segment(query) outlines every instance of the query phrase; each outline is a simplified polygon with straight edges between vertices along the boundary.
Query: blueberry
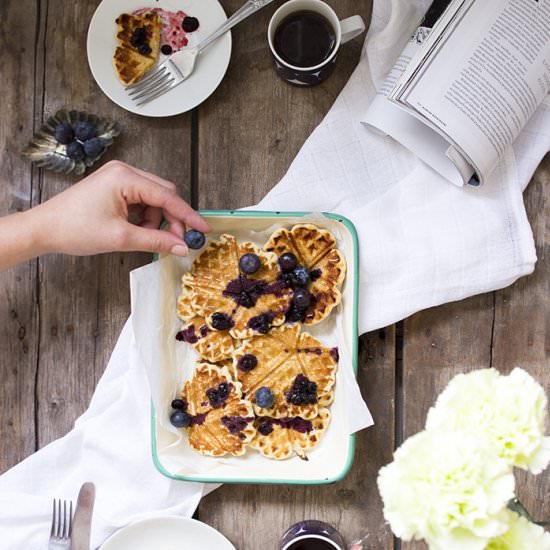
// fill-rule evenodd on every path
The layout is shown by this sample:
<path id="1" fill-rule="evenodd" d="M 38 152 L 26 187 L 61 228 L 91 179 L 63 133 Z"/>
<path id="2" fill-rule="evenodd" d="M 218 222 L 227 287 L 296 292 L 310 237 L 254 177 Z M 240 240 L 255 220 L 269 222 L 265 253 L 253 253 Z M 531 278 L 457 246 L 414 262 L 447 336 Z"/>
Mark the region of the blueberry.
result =
<path id="1" fill-rule="evenodd" d="M 69 123 L 65 122 L 60 122 L 62 123 L 57 124 L 54 131 L 54 137 L 57 142 L 61 144 L 65 144 L 66 145 L 70 143 L 74 140 L 74 132 L 72 127 Z"/>
<path id="2" fill-rule="evenodd" d="M 197 250 L 203 247 L 206 241 L 205 235 L 201 232 L 194 229 L 190 229 L 185 233 L 184 238 L 185 243 L 187 244 L 189 248 Z"/>
<path id="3" fill-rule="evenodd" d="M 67 145 L 67 156 L 73 160 L 77 161 L 81 161 L 85 156 L 84 150 L 81 144 L 75 141 L 73 141 Z"/>
<path id="4" fill-rule="evenodd" d="M 250 319 L 248 323 L 249 328 L 262 334 L 267 334 L 271 327 L 271 317 L 267 314 L 261 314 Z"/>
<path id="5" fill-rule="evenodd" d="M 187 16 L 183 19 L 182 23 L 182 27 L 185 32 L 192 32 L 196 31 L 199 27 L 199 21 L 198 19 L 194 17 Z"/>
<path id="6" fill-rule="evenodd" d="M 242 272 L 246 274 L 251 275 L 257 272 L 261 268 L 261 263 L 259 257 L 255 254 L 251 253 L 247 253 L 240 258 L 239 262 L 239 266 Z"/>
<path id="7" fill-rule="evenodd" d="M 144 44 L 147 40 L 147 32 L 145 28 L 143 27 L 136 27 L 133 31 L 133 33 L 131 39 L 131 43 L 134 47 L 138 47 L 139 45 Z"/>
<path id="8" fill-rule="evenodd" d="M 176 410 L 185 411 L 187 410 L 187 404 L 185 400 L 183 399 L 174 399 L 171 404 L 171 407 Z"/>
<path id="9" fill-rule="evenodd" d="M 147 44 L 145 43 L 138 46 L 138 52 L 143 55 L 149 55 L 152 51 L 151 47 Z"/>
<path id="10" fill-rule="evenodd" d="M 294 285 L 299 288 L 305 288 L 308 284 L 310 280 L 309 272 L 306 267 L 299 266 L 294 269 L 293 272 L 294 281 Z"/>
<path id="11" fill-rule="evenodd" d="M 273 426 L 272 422 L 269 421 L 265 421 L 258 426 L 258 430 L 262 435 L 266 436 L 270 434 L 273 430 Z"/>
<path id="12" fill-rule="evenodd" d="M 296 307 L 301 310 L 306 310 L 310 306 L 311 300 L 311 294 L 307 289 L 303 288 L 298 288 L 294 294 L 293 301 Z"/>
<path id="13" fill-rule="evenodd" d="M 94 137 L 84 142 L 83 146 L 85 154 L 90 158 L 94 158 L 100 155 L 104 148 L 102 140 L 98 137 Z"/>
<path id="14" fill-rule="evenodd" d="M 205 393 L 212 407 L 217 408 L 221 407 L 222 401 L 219 395 L 218 390 L 217 390 L 213 388 L 208 388 Z"/>
<path id="15" fill-rule="evenodd" d="M 258 361 L 255 355 L 250 354 L 246 354 L 239 358 L 238 362 L 237 367 L 244 372 L 248 372 L 254 369 L 258 365 Z"/>
<path id="16" fill-rule="evenodd" d="M 215 312 L 211 317 L 211 321 L 212 327 L 216 330 L 228 330 L 234 326 L 233 322 L 225 313 Z"/>
<path id="17" fill-rule="evenodd" d="M 85 120 L 81 121 L 77 121 L 74 125 L 74 133 L 76 138 L 81 141 L 85 141 L 89 140 L 97 135 L 97 129 L 94 124 L 88 121 Z"/>
<path id="18" fill-rule="evenodd" d="M 307 314 L 307 310 L 298 308 L 295 303 L 292 303 L 290 308 L 287 312 L 285 317 L 287 322 L 292 323 L 300 322 L 304 322 Z"/>
<path id="19" fill-rule="evenodd" d="M 223 382 L 219 384 L 218 389 L 218 394 L 220 398 L 220 399 L 225 400 L 229 396 L 230 390 L 230 386 L 227 382 Z"/>
<path id="20" fill-rule="evenodd" d="M 278 260 L 279 265 L 283 273 L 290 273 L 296 268 L 297 264 L 297 258 L 292 252 L 288 252 L 281 255 Z"/>
<path id="21" fill-rule="evenodd" d="M 186 411 L 188 406 L 186 400 L 181 398 L 175 398 L 171 403 L 171 407 L 176 410 Z"/>
<path id="22" fill-rule="evenodd" d="M 191 416 L 185 412 L 178 410 L 170 415 L 170 421 L 172 425 L 178 428 L 184 428 L 188 427 L 191 423 Z"/>
<path id="23" fill-rule="evenodd" d="M 274 396 L 272 392 L 269 388 L 264 386 L 258 389 L 255 394 L 255 400 L 257 405 L 262 408 L 271 408 L 274 403 Z"/>
<path id="24" fill-rule="evenodd" d="M 161 48 L 161 52 L 165 55 L 169 55 L 172 54 L 172 47 L 168 44 L 163 44 Z"/>

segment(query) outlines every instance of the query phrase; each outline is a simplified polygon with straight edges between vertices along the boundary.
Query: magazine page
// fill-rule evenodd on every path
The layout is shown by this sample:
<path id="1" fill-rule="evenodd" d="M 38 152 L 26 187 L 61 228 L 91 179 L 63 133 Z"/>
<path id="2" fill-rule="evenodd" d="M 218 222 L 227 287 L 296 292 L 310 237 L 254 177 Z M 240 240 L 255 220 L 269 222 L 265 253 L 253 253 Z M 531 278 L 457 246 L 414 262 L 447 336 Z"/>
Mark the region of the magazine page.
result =
<path id="1" fill-rule="evenodd" d="M 400 56 L 362 118 L 362 122 L 371 128 L 390 136 L 417 155 L 422 160 L 448 180 L 459 187 L 471 180 L 474 170 L 460 154 L 457 150 L 454 154 L 449 154 L 450 146 L 446 139 L 427 125 L 413 116 L 401 106 L 389 100 L 388 97 L 414 57 L 422 48 L 434 25 L 452 2 L 452 0 L 435 0 L 430 7 L 420 25 L 413 34 Z"/>
<path id="2" fill-rule="evenodd" d="M 534 112 L 550 91 L 550 0 L 508 0 L 497 2 L 483 2 L 479 0 L 465 0 L 455 11 L 444 32 L 428 38 L 430 53 L 417 66 L 414 59 L 392 93 L 391 98 L 407 106 L 420 118 L 442 133 L 474 167 L 481 181 L 490 173 L 507 147 L 511 145 Z"/>

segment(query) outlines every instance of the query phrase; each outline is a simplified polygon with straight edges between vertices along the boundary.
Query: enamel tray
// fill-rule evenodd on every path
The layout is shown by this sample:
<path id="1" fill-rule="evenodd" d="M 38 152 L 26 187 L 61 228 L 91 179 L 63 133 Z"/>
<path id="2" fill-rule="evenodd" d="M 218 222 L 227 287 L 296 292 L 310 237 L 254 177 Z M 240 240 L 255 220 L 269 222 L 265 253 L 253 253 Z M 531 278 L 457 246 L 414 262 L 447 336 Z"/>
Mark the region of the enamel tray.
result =
<path id="1" fill-rule="evenodd" d="M 354 461 L 355 439 L 346 428 L 348 413 L 342 379 L 346 374 L 355 377 L 357 373 L 358 330 L 357 323 L 358 289 L 358 249 L 357 234 L 353 225 L 349 220 L 336 214 L 312 214 L 301 212 L 213 211 L 202 211 L 212 228 L 212 238 L 216 238 L 223 232 L 234 234 L 238 239 L 244 239 L 246 231 L 261 232 L 276 226 L 291 227 L 297 223 L 309 222 L 332 231 L 338 239 L 338 246 L 345 256 L 347 264 L 347 275 L 342 290 L 343 298 L 341 304 L 329 318 L 315 327 L 304 327 L 307 331 L 317 337 L 326 345 L 334 345 L 334 338 L 340 349 L 341 359 L 336 380 L 334 404 L 330 407 L 332 418 L 329 426 L 318 445 L 309 453 L 307 461 L 296 457 L 281 461 L 267 459 L 251 449 L 241 457 L 212 458 L 203 456 L 189 448 L 186 439 L 174 443 L 174 429 L 166 426 L 167 411 L 159 416 L 152 405 L 151 425 L 152 431 L 152 453 L 155 466 L 162 474 L 177 480 L 213 483 L 246 483 L 319 485 L 337 482 L 345 476 Z M 172 338 L 174 346 L 183 345 Z M 174 296 L 178 293 L 179 288 L 173 288 Z M 331 341 L 325 341 L 329 332 Z"/>

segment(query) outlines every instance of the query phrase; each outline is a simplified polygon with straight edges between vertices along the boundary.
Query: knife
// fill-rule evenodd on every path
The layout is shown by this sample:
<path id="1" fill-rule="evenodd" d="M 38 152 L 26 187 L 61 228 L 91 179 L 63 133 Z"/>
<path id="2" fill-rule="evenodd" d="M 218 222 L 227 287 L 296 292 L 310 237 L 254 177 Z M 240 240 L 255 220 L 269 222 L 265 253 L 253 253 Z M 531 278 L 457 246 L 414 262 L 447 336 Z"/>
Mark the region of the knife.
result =
<path id="1" fill-rule="evenodd" d="M 82 485 L 78 497 L 76 510 L 74 516 L 70 540 L 71 540 L 71 550 L 90 550 L 90 542 L 92 515 L 95 497 L 95 484 L 88 482 Z"/>

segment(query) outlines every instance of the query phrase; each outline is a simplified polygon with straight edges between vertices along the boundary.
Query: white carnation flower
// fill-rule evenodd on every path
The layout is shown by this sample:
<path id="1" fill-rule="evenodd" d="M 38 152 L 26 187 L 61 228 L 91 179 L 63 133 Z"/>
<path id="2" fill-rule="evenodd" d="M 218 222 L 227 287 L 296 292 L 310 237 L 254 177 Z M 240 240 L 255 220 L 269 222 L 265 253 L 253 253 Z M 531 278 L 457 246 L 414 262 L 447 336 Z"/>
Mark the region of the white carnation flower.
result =
<path id="1" fill-rule="evenodd" d="M 507 511 L 509 527 L 507 531 L 501 536 L 493 540 L 486 546 L 485 550 L 550 550 L 550 533 L 546 532 L 542 527 L 531 522 L 515 513 Z"/>
<path id="2" fill-rule="evenodd" d="M 488 542 L 507 531 L 506 506 L 514 493 L 514 479 L 509 465 L 478 439 L 466 433 L 451 433 L 436 430 L 422 432 L 408 439 L 395 453 L 393 462 L 379 470 L 378 485 L 384 504 L 384 515 L 396 535 L 404 540 L 425 539 L 433 550 L 483 550 Z"/>
<path id="3" fill-rule="evenodd" d="M 456 376 L 439 397 L 434 407 L 429 411 L 426 425 L 427 429 L 440 429 L 469 432 L 487 440 L 494 450 L 512 466 L 528 470 L 536 474 L 545 469 L 550 460 L 550 438 L 544 436 L 545 423 L 547 411 L 547 399 L 543 388 L 524 370 L 517 368 L 508 376 L 502 376 L 494 369 L 484 369 Z"/>

